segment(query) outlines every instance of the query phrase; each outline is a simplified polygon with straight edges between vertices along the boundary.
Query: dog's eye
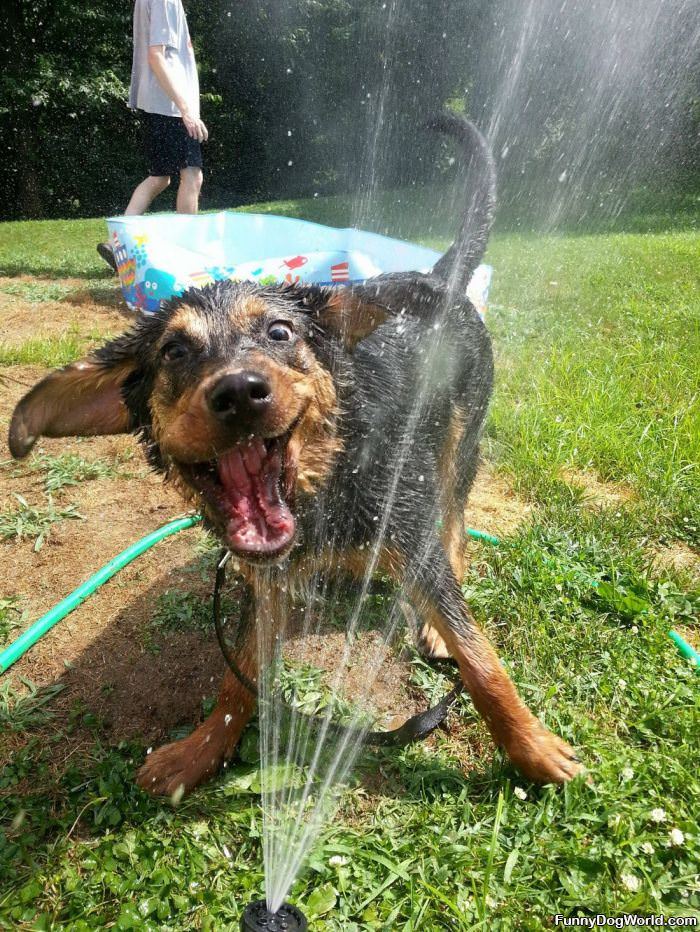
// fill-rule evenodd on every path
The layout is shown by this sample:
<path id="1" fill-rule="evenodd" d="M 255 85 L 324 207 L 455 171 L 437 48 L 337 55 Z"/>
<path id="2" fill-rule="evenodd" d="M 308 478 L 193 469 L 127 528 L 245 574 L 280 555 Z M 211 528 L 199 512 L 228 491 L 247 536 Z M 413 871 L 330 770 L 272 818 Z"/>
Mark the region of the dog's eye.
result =
<path id="1" fill-rule="evenodd" d="M 292 327 L 285 322 L 277 321 L 270 325 L 267 332 L 269 339 L 276 341 L 287 341 L 291 340 L 293 333 Z"/>
<path id="2" fill-rule="evenodd" d="M 161 357 L 166 361 L 172 361 L 177 359 L 181 359 L 188 355 L 188 347 L 179 342 L 172 341 L 165 344 L 161 349 Z"/>

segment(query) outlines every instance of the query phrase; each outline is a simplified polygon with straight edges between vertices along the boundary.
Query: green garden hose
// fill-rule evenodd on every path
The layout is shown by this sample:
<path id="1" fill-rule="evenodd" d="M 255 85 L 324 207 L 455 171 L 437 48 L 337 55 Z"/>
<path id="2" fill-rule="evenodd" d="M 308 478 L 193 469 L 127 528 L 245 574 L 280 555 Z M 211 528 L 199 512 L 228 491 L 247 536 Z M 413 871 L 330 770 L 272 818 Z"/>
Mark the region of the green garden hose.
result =
<path id="1" fill-rule="evenodd" d="M 668 634 L 671 639 L 676 645 L 680 653 L 685 657 L 694 661 L 697 671 L 700 672 L 700 653 L 693 648 L 679 633 L 674 630 L 670 630 Z"/>
<path id="2" fill-rule="evenodd" d="M 49 630 L 58 622 L 75 609 L 103 584 L 140 555 L 168 536 L 193 526 L 201 521 L 201 515 L 189 515 L 169 522 L 127 548 L 115 557 L 35 622 L 21 635 L 0 653 L 0 674 L 4 673 Z M 700 654 L 675 631 L 671 630 L 668 635 L 674 642 L 682 655 L 694 661 L 698 672 L 700 672 Z M 466 533 L 469 537 L 496 546 L 500 544 L 500 539 L 488 533 L 469 528 Z"/>
<path id="3" fill-rule="evenodd" d="M 104 583 L 140 555 L 168 536 L 190 527 L 202 520 L 200 515 L 192 515 L 173 520 L 155 530 L 120 553 L 35 622 L 19 637 L 0 653 L 0 673 L 4 673 L 53 626 L 76 608 Z"/>

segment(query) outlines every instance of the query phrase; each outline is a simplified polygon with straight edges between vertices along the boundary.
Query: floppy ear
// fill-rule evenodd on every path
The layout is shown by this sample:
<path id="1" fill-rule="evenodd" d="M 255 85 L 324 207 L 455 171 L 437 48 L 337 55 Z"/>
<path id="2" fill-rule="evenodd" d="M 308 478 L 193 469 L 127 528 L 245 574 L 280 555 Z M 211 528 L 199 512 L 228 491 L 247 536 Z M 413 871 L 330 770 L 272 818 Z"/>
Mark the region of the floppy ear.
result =
<path id="1" fill-rule="evenodd" d="M 369 293 L 361 286 L 348 286 L 339 288 L 312 288 L 305 289 L 300 303 L 303 310 L 310 314 L 315 323 L 323 330 L 342 342 L 346 349 L 352 351 L 359 342 L 371 333 L 390 316 L 390 309 L 373 300 L 374 295 Z"/>
<path id="2" fill-rule="evenodd" d="M 96 355 L 53 372 L 36 385 L 17 405 L 10 424 L 9 437 L 10 451 L 15 458 L 23 458 L 28 454 L 40 436 L 56 437 L 76 435 L 82 436 L 124 433 L 129 429 L 129 417 L 121 392 L 123 383 L 135 369 L 135 357 L 129 354 L 130 342 L 123 337 L 106 346 Z"/>

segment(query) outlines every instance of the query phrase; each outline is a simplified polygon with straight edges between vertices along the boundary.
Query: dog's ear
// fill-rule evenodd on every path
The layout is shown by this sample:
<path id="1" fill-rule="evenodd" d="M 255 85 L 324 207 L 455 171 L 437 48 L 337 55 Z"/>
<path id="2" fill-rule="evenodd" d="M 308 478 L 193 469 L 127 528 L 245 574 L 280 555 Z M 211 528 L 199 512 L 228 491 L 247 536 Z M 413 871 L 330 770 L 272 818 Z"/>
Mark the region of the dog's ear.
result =
<path id="1" fill-rule="evenodd" d="M 389 310 L 373 299 L 367 291 L 360 286 L 356 287 L 349 286 L 338 288 L 312 288 L 304 289 L 300 305 L 305 312 L 309 314 L 320 329 L 338 340 L 350 351 L 389 317 Z"/>
<path id="2" fill-rule="evenodd" d="M 122 397 L 122 385 L 136 367 L 137 334 L 133 330 L 107 344 L 94 355 L 51 373 L 22 398 L 14 411 L 9 430 L 9 448 L 14 458 L 23 458 L 29 453 L 40 436 L 54 437 L 102 435 L 123 433 L 129 430 L 129 416 Z"/>

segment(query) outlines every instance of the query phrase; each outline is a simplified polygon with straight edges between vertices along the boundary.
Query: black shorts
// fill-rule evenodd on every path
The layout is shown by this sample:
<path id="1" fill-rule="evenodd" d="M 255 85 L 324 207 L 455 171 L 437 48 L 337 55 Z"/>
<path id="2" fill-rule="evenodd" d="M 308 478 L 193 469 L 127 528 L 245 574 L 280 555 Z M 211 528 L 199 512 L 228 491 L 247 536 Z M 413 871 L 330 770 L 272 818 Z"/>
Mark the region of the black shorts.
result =
<path id="1" fill-rule="evenodd" d="M 145 112 L 141 114 L 145 129 L 145 144 L 148 172 L 152 176 L 170 176 L 185 168 L 194 167 L 203 168 L 203 162 L 201 148 L 199 141 L 190 137 L 180 117 Z"/>

